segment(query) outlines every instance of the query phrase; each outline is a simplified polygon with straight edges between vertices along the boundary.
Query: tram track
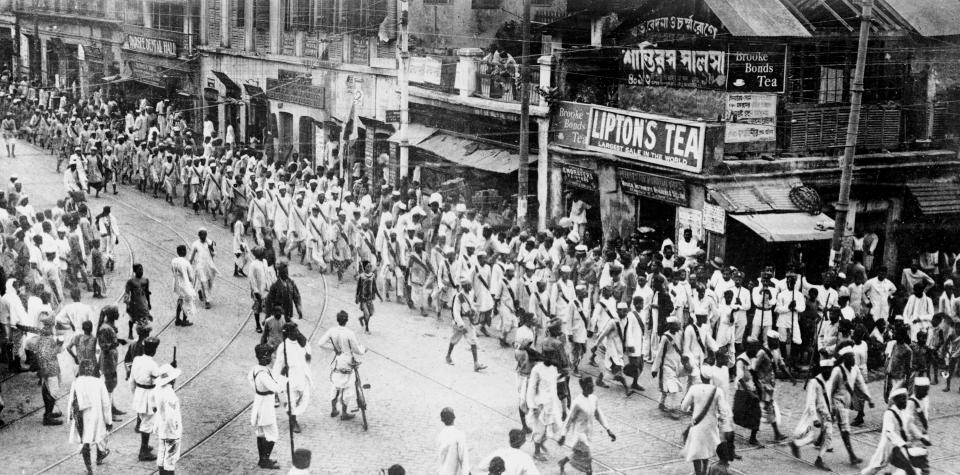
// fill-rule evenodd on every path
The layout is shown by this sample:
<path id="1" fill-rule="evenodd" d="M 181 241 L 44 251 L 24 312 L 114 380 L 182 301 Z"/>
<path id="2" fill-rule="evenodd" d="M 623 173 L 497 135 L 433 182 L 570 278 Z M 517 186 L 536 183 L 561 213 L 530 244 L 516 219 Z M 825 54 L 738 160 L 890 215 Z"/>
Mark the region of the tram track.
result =
<path id="1" fill-rule="evenodd" d="M 196 450 L 212 440 L 218 435 L 224 431 L 250 409 L 253 401 L 247 403 L 238 410 L 233 412 L 230 416 L 219 423 L 214 430 L 209 432 L 198 440 L 197 442 L 184 449 L 181 454 L 181 459 L 184 459 Z M 313 340 L 320 329 L 325 318 L 329 300 L 327 297 L 327 285 L 325 276 L 321 275 L 321 279 L 323 300 L 320 308 L 319 315 L 307 339 L 309 341 Z M 157 469 L 150 473 L 158 473 Z"/>
<path id="2" fill-rule="evenodd" d="M 237 324 L 228 337 L 217 349 L 214 353 L 207 357 L 201 366 L 174 388 L 178 392 L 191 385 L 223 355 L 243 333 L 243 329 L 248 326 L 253 314 L 251 309 Z M 143 217 L 168 230 L 179 238 L 185 245 L 190 246 L 190 241 L 181 232 L 164 221 L 143 210 L 106 194 L 106 199 L 129 209 L 138 216 Z M 131 236 L 149 246 L 161 251 L 160 257 L 165 253 L 170 253 L 172 250 L 158 244 L 155 236 L 146 236 L 136 232 L 132 232 L 128 229 L 121 235 Z M 77 456 L 80 451 L 74 451 L 69 454 L 58 459 L 35 473 L 46 473 L 56 469 Z M 132 417 L 114 426 L 109 436 L 117 436 L 121 431 L 136 421 L 136 417 Z M 217 280 L 225 283 L 229 286 L 245 292 L 247 287 L 218 274 Z M 168 328 L 175 321 L 171 318 L 161 329 L 160 333 Z"/>

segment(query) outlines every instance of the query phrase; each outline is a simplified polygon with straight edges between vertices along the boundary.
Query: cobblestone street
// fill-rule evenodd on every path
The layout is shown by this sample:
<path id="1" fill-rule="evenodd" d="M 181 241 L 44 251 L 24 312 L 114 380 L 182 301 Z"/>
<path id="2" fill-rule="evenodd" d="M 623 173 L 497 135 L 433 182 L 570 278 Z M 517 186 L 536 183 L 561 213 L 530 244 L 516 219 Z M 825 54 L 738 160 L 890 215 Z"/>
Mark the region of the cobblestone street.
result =
<path id="1" fill-rule="evenodd" d="M 183 375 L 177 383 L 184 410 L 183 458 L 177 469 L 182 473 L 257 473 L 254 438 L 245 406 L 253 399 L 245 374 L 254 361 L 252 348 L 260 336 L 254 332 L 246 280 L 231 277 L 230 233 L 221 225 L 178 206 L 172 206 L 124 186 L 119 194 L 90 199 L 93 211 L 111 205 L 119 221 L 122 244 L 116 271 L 108 277 L 107 299 L 92 302 L 95 307 L 118 300 L 131 262 L 142 262 L 153 285 L 154 317 L 161 341 L 158 361 L 168 361 L 175 345 Z M 373 385 L 368 393 L 370 429 L 365 433 L 358 422 L 328 418 L 328 365 L 332 352 L 313 347 L 313 397 L 295 444 L 314 451 L 313 473 L 371 474 L 394 463 L 402 463 L 410 473 L 429 473 L 434 469 L 440 409 L 448 405 L 456 410 L 458 426 L 466 432 L 476 473 L 481 459 L 496 449 L 507 446 L 507 430 L 518 426 L 512 352 L 500 349 L 495 339 L 481 338 L 479 359 L 490 367 L 480 374 L 471 371 L 468 347 L 460 345 L 454 353 L 455 367 L 443 363 L 451 323 L 411 314 L 404 305 L 382 303 L 372 323 L 372 335 L 359 334 L 369 351 L 362 367 L 363 380 Z M 679 435 L 686 422 L 667 419 L 658 412 L 653 391 L 625 398 L 620 390 L 599 390 L 600 400 L 618 438 L 614 443 L 598 435 L 594 444 L 597 473 L 641 473 L 686 474 L 692 470 L 679 454 Z M 169 263 L 176 245 L 192 240 L 200 226 L 206 226 L 220 247 L 216 259 L 221 275 L 214 290 L 212 310 L 201 310 L 194 327 L 181 328 L 170 325 L 174 309 Z M 48 468 L 53 473 L 82 473 L 76 446 L 68 444 L 66 427 L 41 427 L 39 412 L 0 429 L 0 464 L 12 473 L 34 473 Z M 291 272 L 304 297 L 304 332 L 319 336 L 340 308 L 351 312 L 351 328 L 358 329 L 353 298 L 355 284 L 351 274 L 339 285 L 335 276 L 322 276 L 294 263 Z M 933 473 L 960 473 L 960 394 L 940 392 L 942 385 L 932 389 Z M 53 172 L 54 160 L 25 145 L 20 158 L 0 160 L 0 181 L 5 182 L 11 173 L 19 174 L 29 195 L 41 206 L 50 206 L 63 192 L 60 177 Z M 748 448 L 743 430 L 736 441 L 743 460 L 731 466 L 740 473 L 813 473 L 812 454 L 808 449 L 804 462 L 791 457 L 786 445 L 773 445 L 768 426 L 760 431 L 765 448 Z M 106 473 L 147 473 L 156 469 L 151 463 L 136 463 L 136 443 L 129 413 L 108 441 L 113 451 L 100 470 Z M 30 373 L 15 376 L 4 384 L 5 421 L 41 406 Z M 778 387 L 785 428 L 790 434 L 803 407 L 802 385 L 781 381 Z M 877 442 L 882 403 L 867 413 L 867 425 L 855 432 L 856 453 L 868 460 Z M 856 469 L 847 464 L 844 448 L 838 442 L 825 462 L 838 473 L 856 473 Z M 570 450 L 548 443 L 550 462 L 540 465 L 542 473 L 557 473 L 556 461 Z M 286 422 L 281 422 L 281 438 L 275 453 L 285 468 L 290 464 Z M 128 408 L 130 393 L 122 380 L 115 394 L 118 408 Z M 640 384 L 655 389 L 647 371 Z M 881 393 L 879 382 L 869 386 L 876 398 Z M 73 375 L 65 375 L 62 390 L 68 389 Z M 121 336 L 125 336 L 126 316 L 120 317 Z"/>

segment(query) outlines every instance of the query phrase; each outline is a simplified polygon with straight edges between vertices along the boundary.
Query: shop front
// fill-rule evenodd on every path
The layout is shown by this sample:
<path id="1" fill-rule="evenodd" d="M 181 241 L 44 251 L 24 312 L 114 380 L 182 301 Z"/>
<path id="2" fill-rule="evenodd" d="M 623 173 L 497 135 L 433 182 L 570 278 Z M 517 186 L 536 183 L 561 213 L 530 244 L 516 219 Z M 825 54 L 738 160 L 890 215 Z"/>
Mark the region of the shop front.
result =
<path id="1" fill-rule="evenodd" d="M 711 183 L 707 185 L 707 201 L 704 209 L 711 208 L 715 210 L 715 222 L 722 223 L 724 244 L 722 257 L 725 261 L 742 269 L 749 275 L 756 275 L 766 266 L 774 266 L 780 274 L 791 266 L 805 268 L 805 275 L 816 276 L 828 267 L 830 252 L 830 244 L 835 224 L 832 218 L 821 212 L 818 198 L 806 198 L 817 196 L 814 191 L 795 178 L 764 178 Z"/>
<path id="2" fill-rule="evenodd" d="M 199 59 L 193 56 L 193 44 L 192 35 L 178 32 L 160 30 L 129 25 L 123 25 L 124 40 L 121 51 L 122 69 L 121 73 L 126 80 L 123 89 L 125 102 L 133 104 L 145 97 L 152 105 L 162 99 L 172 99 L 173 107 L 183 112 L 185 121 L 191 129 L 198 131 L 202 128 L 202 99 L 207 93 L 200 90 Z"/>
<path id="3" fill-rule="evenodd" d="M 690 224 L 702 207 L 704 193 L 702 172 L 714 160 L 715 148 L 723 133 L 713 124 L 587 104 L 562 102 L 552 122 L 550 201 L 562 205 L 561 215 L 567 215 L 574 203 L 581 201 L 577 206 L 586 205 L 589 229 L 596 242 L 617 236 L 628 237 L 639 230 L 659 242 L 668 238 L 674 241 L 689 226 L 697 237 L 705 238 L 700 223 Z"/>

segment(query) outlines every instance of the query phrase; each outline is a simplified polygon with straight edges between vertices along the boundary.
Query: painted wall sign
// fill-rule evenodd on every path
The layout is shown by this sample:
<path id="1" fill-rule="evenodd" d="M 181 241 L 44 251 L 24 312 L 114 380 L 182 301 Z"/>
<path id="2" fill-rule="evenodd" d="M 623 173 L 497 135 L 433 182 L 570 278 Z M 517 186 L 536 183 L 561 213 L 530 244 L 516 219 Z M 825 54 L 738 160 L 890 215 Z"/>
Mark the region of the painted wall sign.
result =
<path id="1" fill-rule="evenodd" d="M 560 165 L 561 170 L 562 185 L 590 191 L 596 191 L 599 189 L 597 176 L 595 172 L 589 169 L 573 165 L 564 164 Z"/>
<path id="2" fill-rule="evenodd" d="M 722 89 L 726 83 L 726 52 L 713 50 L 708 51 L 665 49 L 643 47 L 639 48 L 626 48 L 621 51 L 621 67 L 624 82 L 629 85 L 688 87 L 711 89 Z"/>
<path id="3" fill-rule="evenodd" d="M 786 59 L 787 55 L 786 46 L 777 46 L 770 48 L 759 47 L 747 49 L 731 48 L 728 57 L 727 90 L 731 92 L 754 92 L 781 93 L 785 92 L 786 76 Z"/>
<path id="4" fill-rule="evenodd" d="M 589 148 L 676 169 L 699 173 L 703 167 L 705 127 L 705 123 L 595 106 L 591 109 L 589 135 Z"/>
<path id="5" fill-rule="evenodd" d="M 636 37 L 640 37 L 649 33 L 656 33 L 689 34 L 702 37 L 716 38 L 719 28 L 706 22 L 694 20 L 692 16 L 688 17 L 666 16 L 644 21 L 632 29 Z"/>
<path id="6" fill-rule="evenodd" d="M 669 178 L 633 170 L 619 168 L 616 172 L 621 191 L 626 194 L 650 198 L 682 206 L 688 206 L 689 199 L 686 185 L 683 181 Z"/>
<path id="7" fill-rule="evenodd" d="M 168 40 L 156 38 L 150 38 L 131 34 L 127 36 L 127 48 L 136 51 L 163 56 L 173 57 L 177 57 L 177 46 L 175 42 Z"/>
<path id="8" fill-rule="evenodd" d="M 771 94 L 753 94 L 727 93 L 727 99 L 726 110 L 724 115 L 725 127 L 725 143 L 771 142 L 776 140 L 777 95 Z"/>

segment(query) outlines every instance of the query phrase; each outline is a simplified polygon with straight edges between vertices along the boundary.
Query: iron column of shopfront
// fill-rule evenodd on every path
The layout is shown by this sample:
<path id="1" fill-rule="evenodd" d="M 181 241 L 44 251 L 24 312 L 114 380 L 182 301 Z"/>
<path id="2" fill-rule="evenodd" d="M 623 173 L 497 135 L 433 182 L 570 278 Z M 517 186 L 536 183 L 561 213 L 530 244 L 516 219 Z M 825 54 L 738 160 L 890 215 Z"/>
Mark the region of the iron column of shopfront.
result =
<path id="1" fill-rule="evenodd" d="M 409 140 L 408 136 L 409 114 L 409 90 L 408 67 L 409 60 L 408 39 L 408 4 L 407 0 L 400 0 L 400 42 L 398 79 L 400 92 L 399 154 L 400 178 L 409 177 Z"/>
<path id="2" fill-rule="evenodd" d="M 519 149 L 518 181 L 517 224 L 523 228 L 527 223 L 528 170 L 527 168 L 529 148 L 529 110 L 530 92 L 528 78 L 529 74 L 530 38 L 530 24 L 531 0 L 523 0 L 522 31 L 521 67 L 520 76 L 521 83 L 520 100 L 520 126 Z"/>
<path id="3" fill-rule="evenodd" d="M 863 0 L 861 14 L 857 56 L 853 82 L 851 88 L 850 110 L 842 166 L 839 196 L 836 206 L 835 227 L 831 245 L 833 260 L 832 264 L 837 267 L 843 264 L 842 242 L 846 231 L 846 224 L 850 205 L 849 201 L 854 168 L 854 159 L 858 137 L 862 97 L 864 86 L 864 76 L 867 50 L 874 0 Z"/>

